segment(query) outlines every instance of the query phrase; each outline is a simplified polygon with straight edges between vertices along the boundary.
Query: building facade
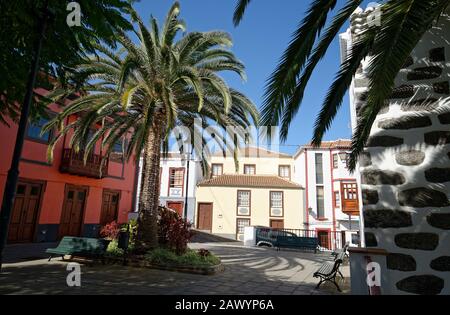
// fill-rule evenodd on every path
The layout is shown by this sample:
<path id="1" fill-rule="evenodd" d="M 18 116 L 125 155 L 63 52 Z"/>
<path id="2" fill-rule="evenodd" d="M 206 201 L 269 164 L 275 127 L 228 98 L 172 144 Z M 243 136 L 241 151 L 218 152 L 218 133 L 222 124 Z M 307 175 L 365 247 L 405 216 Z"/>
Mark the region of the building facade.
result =
<path id="1" fill-rule="evenodd" d="M 385 294 L 450 294 L 450 261 L 449 256 L 450 204 L 449 199 L 450 183 L 449 136 L 450 58 L 450 8 L 421 39 L 397 76 L 393 92 L 385 107 L 380 111 L 373 125 L 365 151 L 358 165 L 361 175 L 363 202 L 362 216 L 365 248 L 350 255 L 352 279 L 352 294 L 368 294 L 366 265 L 370 262 L 379 263 L 381 278 L 380 293 Z M 364 60 L 355 76 L 350 91 L 352 122 L 354 128 L 360 110 L 365 104 L 365 97 L 368 86 L 367 76 L 368 60 Z M 366 18 L 376 7 L 370 7 L 365 10 L 359 8 L 351 17 L 351 27 L 341 37 L 341 51 L 344 59 L 359 31 L 367 27 Z"/>
<path id="2" fill-rule="evenodd" d="M 173 209 L 182 217 L 186 217 L 189 222 L 195 222 L 196 193 L 197 183 L 203 179 L 203 175 L 200 161 L 192 157 L 188 160 L 187 155 L 182 155 L 178 153 L 169 152 L 166 157 L 161 157 L 160 168 L 160 205 Z M 142 175 L 141 171 L 142 167 L 142 158 L 141 160 L 139 170 L 138 187 L 140 187 Z M 137 189 L 136 210 L 137 212 L 139 201 L 139 189 Z"/>
<path id="3" fill-rule="evenodd" d="M 307 145 L 301 147 L 294 156 L 295 171 L 294 181 L 305 187 L 306 210 L 304 224 L 306 229 L 316 231 L 319 239 L 323 241 L 321 246 L 327 248 L 333 247 L 328 242 L 359 244 L 359 206 L 358 187 L 356 176 L 347 170 L 347 158 L 351 143 L 351 140 L 337 140 L 335 141 L 324 141 L 319 148 Z"/>
<path id="4" fill-rule="evenodd" d="M 8 238 L 8 243 L 39 242 L 53 242 L 64 236 L 78 236 L 97 237 L 102 225 L 115 221 L 122 223 L 127 221 L 128 213 L 133 211 L 133 201 L 136 172 L 134 162 L 125 162 L 122 158 L 122 144 L 118 144 L 112 157 L 100 172 L 100 163 L 102 156 L 102 150 L 99 142 L 96 146 L 94 152 L 84 165 L 82 154 L 75 152 L 70 146 L 70 135 L 68 135 L 55 146 L 53 163 L 47 163 L 46 153 L 48 144 L 57 131 L 55 130 L 41 135 L 41 128 L 48 121 L 42 117 L 38 122 L 30 123 L 27 128 L 26 137 L 20 164 L 20 177 L 16 193 L 11 219 Z M 0 123 L 2 158 L 0 160 L 0 198 L 2 198 L 6 181 L 7 173 L 11 163 L 18 125 L 9 120 L 10 127 Z M 62 109 L 59 104 L 52 104 L 47 108 L 50 118 Z M 43 89 L 36 89 L 36 94 L 44 95 L 48 92 Z M 73 121 L 77 117 L 70 117 L 66 123 Z"/>
<path id="5" fill-rule="evenodd" d="M 241 150 L 238 155 L 238 163 L 230 156 L 224 157 L 220 154 L 214 154 L 210 160 L 211 178 L 201 181 L 197 186 L 196 229 L 203 230 L 228 238 L 242 240 L 245 226 L 255 225 L 268 226 L 275 228 L 303 229 L 304 216 L 304 188 L 290 180 L 294 177 L 294 163 L 292 156 L 259 148 L 249 147 Z"/>

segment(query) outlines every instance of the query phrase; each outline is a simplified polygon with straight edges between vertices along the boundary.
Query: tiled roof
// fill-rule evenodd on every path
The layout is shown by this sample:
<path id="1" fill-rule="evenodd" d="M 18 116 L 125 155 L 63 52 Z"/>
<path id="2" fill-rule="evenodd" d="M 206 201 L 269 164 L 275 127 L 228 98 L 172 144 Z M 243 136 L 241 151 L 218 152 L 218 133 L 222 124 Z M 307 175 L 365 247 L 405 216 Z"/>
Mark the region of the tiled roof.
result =
<path id="1" fill-rule="evenodd" d="M 261 147 L 254 147 L 250 146 L 248 147 L 244 147 L 239 149 L 239 156 L 242 157 L 246 157 L 277 158 L 292 158 L 292 156 L 288 154 L 278 152 L 269 150 Z M 217 151 L 212 154 L 212 156 L 218 157 L 218 156 L 222 157 L 223 156 L 223 152 L 221 151 Z M 232 152 L 226 152 L 227 156 L 233 157 Z"/>
<path id="2" fill-rule="evenodd" d="M 293 189 L 304 189 L 300 185 L 277 176 L 263 175 L 231 175 L 225 174 L 199 183 L 198 186 L 203 187 L 219 186 L 222 187 L 239 187 L 270 188 Z"/>
<path id="3" fill-rule="evenodd" d="M 330 141 L 323 141 L 320 146 L 314 146 L 311 144 L 304 145 L 302 148 L 315 149 L 313 148 L 326 149 L 347 149 L 351 148 L 351 140 L 345 139 L 338 139 L 340 140 Z"/>

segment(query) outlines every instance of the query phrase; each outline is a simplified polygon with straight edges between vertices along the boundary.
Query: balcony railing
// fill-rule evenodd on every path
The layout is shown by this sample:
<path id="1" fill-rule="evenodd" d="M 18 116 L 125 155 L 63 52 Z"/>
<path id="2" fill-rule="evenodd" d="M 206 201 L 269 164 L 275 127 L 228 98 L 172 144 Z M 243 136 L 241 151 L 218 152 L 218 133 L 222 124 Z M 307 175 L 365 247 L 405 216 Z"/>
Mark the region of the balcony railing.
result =
<path id="1" fill-rule="evenodd" d="M 60 172 L 89 177 L 96 178 L 100 179 L 108 175 L 108 161 L 105 162 L 101 171 L 100 167 L 101 165 L 102 155 L 90 154 L 85 164 L 83 160 L 84 156 L 84 152 L 76 152 L 72 149 L 64 149 L 63 152 L 62 159 L 60 167 Z"/>

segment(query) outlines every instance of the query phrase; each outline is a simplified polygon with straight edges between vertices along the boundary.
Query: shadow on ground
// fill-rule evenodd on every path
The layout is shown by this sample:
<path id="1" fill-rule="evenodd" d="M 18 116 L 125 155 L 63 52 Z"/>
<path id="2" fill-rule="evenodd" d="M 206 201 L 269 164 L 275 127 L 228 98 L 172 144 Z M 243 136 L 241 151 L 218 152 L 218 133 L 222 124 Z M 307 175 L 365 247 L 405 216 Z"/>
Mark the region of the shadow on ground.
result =
<path id="1" fill-rule="evenodd" d="M 252 248 L 246 248 L 236 243 L 192 243 L 191 248 L 206 248 L 220 256 L 225 267 L 225 271 L 219 274 L 208 276 L 195 275 L 175 272 L 107 265 L 81 266 L 81 287 L 67 287 L 66 278 L 69 273 L 66 269 L 67 263 L 57 259 L 49 263 L 45 260 L 38 260 L 4 265 L 4 271 L 0 276 L 0 294 L 154 294 L 181 295 L 228 295 L 232 294 L 243 295 L 316 294 L 341 294 L 331 285 L 327 284 L 322 286 L 318 291 L 314 289 L 318 281 L 312 275 L 324 260 L 331 260 L 330 254 L 318 254 L 288 251 L 278 252 L 272 249 Z M 348 279 L 339 282 L 345 293 L 348 293 Z M 348 267 L 344 267 L 344 275 L 348 277 Z"/>

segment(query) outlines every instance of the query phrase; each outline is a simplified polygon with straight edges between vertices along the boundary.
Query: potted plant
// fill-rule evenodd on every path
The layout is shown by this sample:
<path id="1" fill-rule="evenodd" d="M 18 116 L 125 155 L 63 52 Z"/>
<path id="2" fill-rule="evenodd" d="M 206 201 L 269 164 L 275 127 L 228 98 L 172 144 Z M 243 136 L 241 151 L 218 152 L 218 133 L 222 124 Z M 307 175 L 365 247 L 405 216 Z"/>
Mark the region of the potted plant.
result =
<path id="1" fill-rule="evenodd" d="M 107 224 L 101 229 L 100 234 L 101 237 L 104 244 L 104 248 L 107 249 L 111 241 L 116 240 L 120 231 L 120 228 L 116 221 L 112 221 L 112 222 Z"/>

